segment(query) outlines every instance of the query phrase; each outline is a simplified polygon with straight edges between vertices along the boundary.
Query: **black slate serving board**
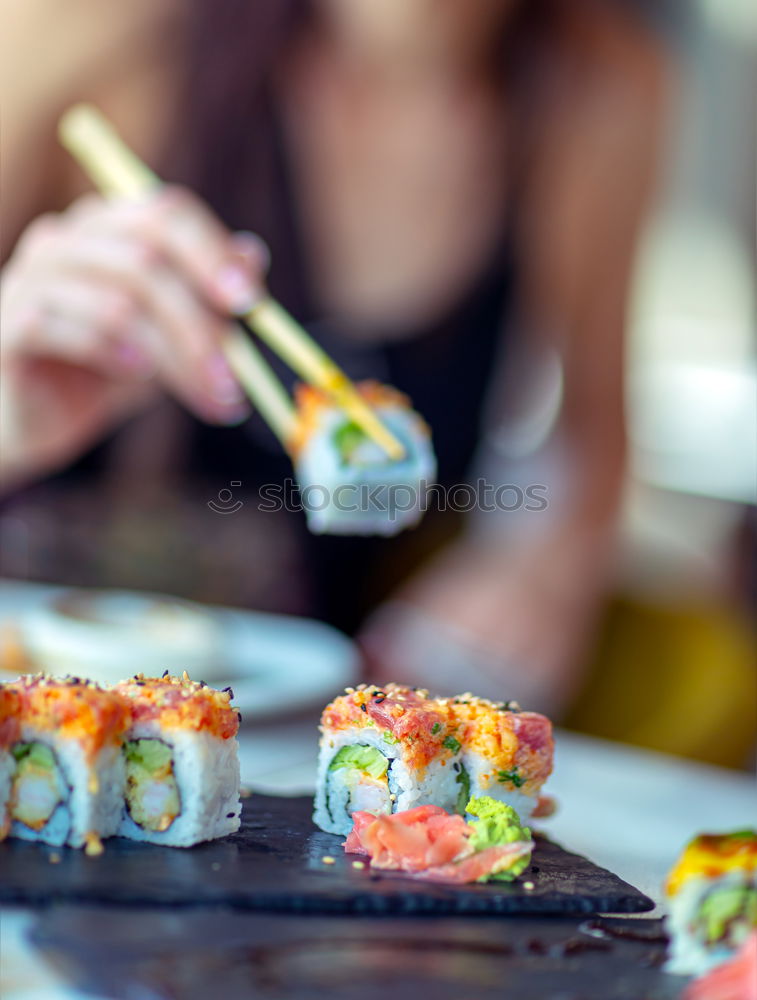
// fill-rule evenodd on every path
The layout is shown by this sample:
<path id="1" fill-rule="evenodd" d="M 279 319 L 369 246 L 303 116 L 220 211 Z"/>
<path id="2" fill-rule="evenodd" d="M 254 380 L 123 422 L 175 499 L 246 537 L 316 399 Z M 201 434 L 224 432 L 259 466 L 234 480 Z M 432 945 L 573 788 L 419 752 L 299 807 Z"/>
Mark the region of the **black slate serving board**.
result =
<path id="1" fill-rule="evenodd" d="M 660 921 L 646 919 L 539 917 L 418 917 L 394 918 L 323 916 L 317 920 L 297 915 L 247 913 L 225 909 L 108 909 L 67 905 L 48 909 L 32 930 L 31 941 L 75 987 L 118 1000 L 132 1000 L 136 997 L 177 1000 L 254 997 L 263 1000 L 418 1000 L 419 995 L 439 1000 L 478 1000 L 485 997 L 512 1000 L 671 1000 L 680 997 L 686 980 L 661 972 L 666 944 Z"/>
<path id="2" fill-rule="evenodd" d="M 483 914 L 570 914 L 643 912 L 653 908 L 652 901 L 620 878 L 542 837 L 538 837 L 530 868 L 516 881 L 449 887 L 413 880 L 396 873 L 378 873 L 352 867 L 356 857 L 343 853 L 342 838 L 318 831 L 311 822 L 312 799 L 254 796 L 244 801 L 241 830 L 227 838 L 190 849 L 165 848 L 114 837 L 106 841 L 104 854 L 90 858 L 81 851 L 13 840 L 0 844 L 0 901 L 39 904 L 61 901 L 112 904 L 175 906 L 224 905 L 253 910 L 330 913 Z M 324 856 L 335 859 L 333 864 L 323 863 Z"/>

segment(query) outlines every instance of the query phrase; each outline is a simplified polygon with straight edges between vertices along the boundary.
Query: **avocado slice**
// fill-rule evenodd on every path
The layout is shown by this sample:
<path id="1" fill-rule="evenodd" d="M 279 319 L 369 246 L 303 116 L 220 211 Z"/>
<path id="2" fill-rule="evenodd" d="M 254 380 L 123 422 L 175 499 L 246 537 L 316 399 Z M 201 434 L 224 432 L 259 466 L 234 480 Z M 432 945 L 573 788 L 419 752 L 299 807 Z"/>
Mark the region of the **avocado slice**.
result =
<path id="1" fill-rule="evenodd" d="M 332 760 L 329 766 L 330 771 L 346 768 L 353 769 L 365 772 L 375 778 L 381 778 L 387 773 L 389 761 L 377 748 L 363 745 L 344 746 L 339 750 Z"/>

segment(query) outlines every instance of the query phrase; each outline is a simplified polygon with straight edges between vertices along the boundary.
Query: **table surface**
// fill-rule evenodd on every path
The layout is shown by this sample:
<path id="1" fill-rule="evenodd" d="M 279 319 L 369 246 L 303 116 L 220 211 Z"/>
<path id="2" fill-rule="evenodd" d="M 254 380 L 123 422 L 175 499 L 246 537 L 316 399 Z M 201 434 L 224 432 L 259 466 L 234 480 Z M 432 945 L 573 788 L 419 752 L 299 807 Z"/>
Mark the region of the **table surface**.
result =
<path id="1" fill-rule="evenodd" d="M 660 903 L 662 879 L 685 842 L 697 831 L 757 826 L 757 801 L 755 777 L 567 732 L 557 732 L 555 771 L 547 788 L 559 800 L 559 812 L 543 824 L 544 831 L 570 849 L 615 872 Z M 242 782 L 269 794 L 299 794 L 312 792 L 315 775 L 317 740 L 315 715 L 304 715 L 295 720 L 272 722 L 243 729 L 240 740 Z M 0 993 L 7 1000 L 69 1000 L 84 996 L 67 988 L 63 980 L 42 962 L 25 942 L 25 933 L 35 917 L 30 909 L 5 907 L 0 912 L 2 976 Z"/>

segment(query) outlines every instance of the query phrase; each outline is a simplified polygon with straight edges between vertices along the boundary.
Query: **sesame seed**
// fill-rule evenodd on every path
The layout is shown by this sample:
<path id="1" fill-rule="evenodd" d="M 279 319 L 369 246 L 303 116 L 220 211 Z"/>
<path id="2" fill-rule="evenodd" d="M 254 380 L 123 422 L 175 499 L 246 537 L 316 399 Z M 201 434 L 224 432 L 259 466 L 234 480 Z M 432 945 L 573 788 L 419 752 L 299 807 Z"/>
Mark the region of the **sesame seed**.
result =
<path id="1" fill-rule="evenodd" d="M 534 889 L 535 888 L 535 884 L 534 882 L 529 880 L 523 883 L 525 889 L 529 891 Z"/>
<path id="2" fill-rule="evenodd" d="M 321 860 L 322 860 L 323 863 L 327 865 L 331 865 L 335 864 L 335 858 L 331 856 L 323 856 Z"/>
<path id="3" fill-rule="evenodd" d="M 56 864 L 60 863 L 61 859 L 61 854 L 54 852 L 49 855 L 48 859 L 50 864 Z"/>
<path id="4" fill-rule="evenodd" d="M 364 862 L 360 861 L 353 861 L 352 863 L 352 867 L 356 869 L 364 869 L 366 866 Z"/>

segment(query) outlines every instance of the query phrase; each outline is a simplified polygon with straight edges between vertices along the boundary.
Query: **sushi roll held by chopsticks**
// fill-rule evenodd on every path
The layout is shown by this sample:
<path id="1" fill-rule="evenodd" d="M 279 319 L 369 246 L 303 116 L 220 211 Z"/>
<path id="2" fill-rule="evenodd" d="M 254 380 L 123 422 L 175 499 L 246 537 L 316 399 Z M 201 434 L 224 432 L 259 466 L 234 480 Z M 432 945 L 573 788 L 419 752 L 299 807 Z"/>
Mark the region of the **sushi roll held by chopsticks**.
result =
<path id="1" fill-rule="evenodd" d="M 132 721 L 123 746 L 126 775 L 123 817 L 118 830 L 120 836 L 175 847 L 187 847 L 234 832 L 239 828 L 241 809 L 237 735 L 240 714 L 231 706 L 231 690 L 218 691 L 200 682 L 190 681 L 185 672 L 183 677 L 146 678 L 139 675 L 116 686 L 115 690 L 129 705 Z"/>
<path id="2" fill-rule="evenodd" d="M 299 385 L 296 396 L 299 418 L 292 456 L 310 531 L 317 533 L 364 535 L 393 535 L 418 523 L 425 511 L 426 489 L 436 476 L 436 461 L 427 424 L 411 407 L 408 398 L 391 387 L 374 382 L 364 382 L 357 385 L 359 394 L 404 447 L 403 458 L 393 459 L 326 395 L 310 386 Z"/>
<path id="3" fill-rule="evenodd" d="M 101 853 L 101 839 L 115 834 L 123 807 L 124 766 L 121 747 L 129 716 L 128 707 L 117 694 L 76 678 L 56 679 L 39 674 L 21 677 L 3 692 L 2 707 L 7 716 L 0 726 L 3 742 L 10 733 L 11 775 L 4 771 L 4 783 L 9 785 L 7 805 L 11 836 L 58 846 L 86 847 L 88 853 Z"/>
<path id="4" fill-rule="evenodd" d="M 732 957 L 757 927 L 757 832 L 749 829 L 727 834 L 702 834 L 688 844 L 669 876 L 665 887 L 668 907 L 667 928 L 671 938 L 671 953 L 666 969 L 674 973 L 700 975 Z"/>

